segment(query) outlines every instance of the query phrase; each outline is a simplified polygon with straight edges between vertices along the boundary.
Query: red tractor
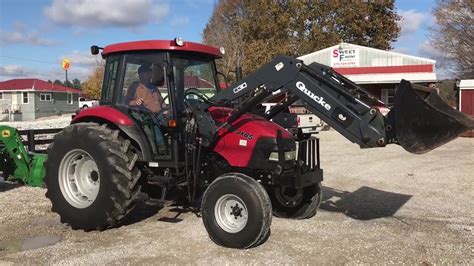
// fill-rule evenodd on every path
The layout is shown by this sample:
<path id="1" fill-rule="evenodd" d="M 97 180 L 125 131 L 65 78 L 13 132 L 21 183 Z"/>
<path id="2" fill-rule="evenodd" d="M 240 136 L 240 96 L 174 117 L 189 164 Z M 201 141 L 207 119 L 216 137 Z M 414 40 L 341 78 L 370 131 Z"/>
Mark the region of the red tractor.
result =
<path id="1" fill-rule="evenodd" d="M 46 166 L 47 197 L 52 201 L 52 210 L 60 215 L 61 222 L 69 224 L 73 229 L 102 230 L 119 225 L 132 211 L 144 192 L 163 202 L 170 195 L 184 195 L 188 203 L 201 211 L 204 224 L 211 239 L 219 245 L 235 248 L 250 248 L 263 242 L 269 235 L 272 215 L 292 219 L 306 219 L 314 216 L 321 202 L 321 183 L 323 175 L 319 159 L 319 141 L 315 138 L 297 140 L 284 128 L 269 120 L 299 99 L 307 108 L 348 139 L 363 148 L 380 147 L 393 143 L 401 145 L 410 152 L 421 153 L 432 149 L 456 137 L 465 130 L 473 127 L 473 121 L 443 104 L 435 94 L 423 95 L 416 93 L 409 82 L 402 81 L 395 97 L 395 106 L 387 116 L 383 116 L 374 106 L 384 105 L 380 101 L 328 67 L 315 63 L 307 65 L 291 57 L 279 56 L 225 90 L 220 90 L 215 60 L 222 56 L 221 49 L 177 39 L 169 41 L 143 41 L 113 44 L 103 48 L 91 46 L 92 54 L 101 53 L 106 60 L 104 80 L 99 106 L 81 110 L 61 133 L 57 134 L 49 150 Z M 280 93 L 287 95 L 286 100 L 261 116 L 251 113 L 255 106 Z"/>

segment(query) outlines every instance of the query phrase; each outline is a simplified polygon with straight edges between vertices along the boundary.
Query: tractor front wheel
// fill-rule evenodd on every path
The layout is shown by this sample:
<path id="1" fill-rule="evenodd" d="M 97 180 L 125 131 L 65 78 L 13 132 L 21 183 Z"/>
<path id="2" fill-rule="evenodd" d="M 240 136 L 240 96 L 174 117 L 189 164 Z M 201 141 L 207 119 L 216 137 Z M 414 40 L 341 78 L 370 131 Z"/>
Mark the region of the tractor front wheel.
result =
<path id="1" fill-rule="evenodd" d="M 102 230 L 117 225 L 135 206 L 135 199 L 141 189 L 138 181 L 140 177 L 140 173 L 135 164 L 137 156 L 131 149 L 130 141 L 121 138 L 118 131 L 109 129 L 104 125 L 93 123 L 77 123 L 69 126 L 55 136 L 54 141 L 48 152 L 48 157 L 45 163 L 46 171 L 45 181 L 47 189 L 46 196 L 52 201 L 52 211 L 59 214 L 62 223 L 68 223 L 73 229 L 96 230 Z"/>
<path id="2" fill-rule="evenodd" d="M 271 211 L 271 202 L 263 186 L 252 178 L 246 175 L 238 173 L 229 173 L 220 176 L 211 183 L 203 195 L 202 206 L 202 218 L 206 229 L 211 239 L 217 244 L 225 247 L 242 249 L 256 246 L 266 240 L 269 235 L 272 216 Z"/>
<path id="3" fill-rule="evenodd" d="M 322 200 L 321 184 L 318 183 L 310 186 L 298 189 L 276 186 L 269 189 L 269 194 L 272 201 L 273 213 L 276 217 L 295 219 L 306 219 L 315 216 Z"/>

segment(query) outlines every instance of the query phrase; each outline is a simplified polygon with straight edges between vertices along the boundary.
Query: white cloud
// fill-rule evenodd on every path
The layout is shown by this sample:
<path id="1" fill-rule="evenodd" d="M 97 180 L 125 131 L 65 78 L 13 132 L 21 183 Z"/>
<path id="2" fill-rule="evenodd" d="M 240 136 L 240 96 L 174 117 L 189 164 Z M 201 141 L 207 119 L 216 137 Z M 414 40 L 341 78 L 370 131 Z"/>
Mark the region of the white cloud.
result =
<path id="1" fill-rule="evenodd" d="M 54 45 L 54 42 L 50 40 L 40 37 L 38 33 L 34 31 L 26 32 L 16 31 L 12 32 L 8 32 L 0 30 L 0 45 L 5 46 L 3 45 L 16 44 L 20 44 L 20 43 L 36 45 L 41 46 L 49 46 Z"/>
<path id="2" fill-rule="evenodd" d="M 400 47 L 398 48 L 394 48 L 393 51 L 399 53 L 409 55 L 411 52 L 409 48 L 404 47 Z"/>
<path id="3" fill-rule="evenodd" d="M 24 76 L 28 74 L 28 70 L 24 66 L 18 65 L 7 65 L 3 66 L 0 66 L 0 76 L 13 77 L 17 77 Z"/>
<path id="4" fill-rule="evenodd" d="M 440 80 L 453 77 L 453 66 L 450 62 L 451 55 L 445 52 L 439 50 L 431 45 L 429 41 L 425 41 L 418 46 L 418 51 L 417 51 L 419 55 L 424 57 L 436 60 L 436 73 L 439 81 Z"/>
<path id="5" fill-rule="evenodd" d="M 59 67 L 34 68 L 34 69 L 20 65 L 8 65 L 0 66 L 0 81 L 12 79 L 17 78 L 35 78 L 47 81 L 48 79 L 53 81 L 57 79 L 63 81 L 65 80 L 65 72 Z M 71 81 L 76 78 L 84 82 L 92 72 L 95 67 L 84 67 L 75 65 L 68 72 L 68 79 Z"/>
<path id="6" fill-rule="evenodd" d="M 68 71 L 68 80 L 72 82 L 72 80 L 77 78 L 78 79 L 83 82 L 83 81 L 87 80 L 88 76 L 92 74 L 94 68 L 92 67 L 71 66 L 71 67 Z M 54 80 L 58 79 L 62 81 L 66 80 L 65 79 L 65 71 L 59 68 L 50 68 L 52 69 L 47 69 L 45 73 L 41 78 L 47 80 Z"/>
<path id="7" fill-rule="evenodd" d="M 53 22 L 64 25 L 83 26 L 108 26 L 131 27 L 149 23 L 157 23 L 169 13 L 169 5 L 165 3 L 161 3 L 150 0 L 59 0 L 53 0 L 52 4 L 44 9 L 45 15 Z"/>
<path id="8" fill-rule="evenodd" d="M 422 25 L 427 19 L 429 14 L 425 13 L 418 12 L 415 10 L 401 10 L 397 12 L 401 16 L 401 20 L 398 23 L 401 28 L 401 38 L 405 37 L 409 35 L 418 31 Z"/>
<path id="9" fill-rule="evenodd" d="M 175 17 L 171 20 L 170 25 L 173 27 L 177 27 L 184 26 L 190 23 L 190 18 L 188 17 L 182 16 L 180 17 Z"/>
<path id="10" fill-rule="evenodd" d="M 418 50 L 417 53 L 421 56 L 432 59 L 437 60 L 441 60 L 446 58 L 450 55 L 448 55 L 444 52 L 439 50 L 430 44 L 429 41 L 425 41 L 418 46 Z"/>
<path id="11" fill-rule="evenodd" d="M 59 60 L 63 60 L 61 59 L 66 58 L 70 59 L 71 63 L 71 68 L 78 65 L 82 66 L 93 67 L 97 66 L 103 63 L 103 59 L 99 56 L 90 54 L 90 52 L 84 52 L 74 51 L 68 55 L 66 55 L 62 56 Z"/>

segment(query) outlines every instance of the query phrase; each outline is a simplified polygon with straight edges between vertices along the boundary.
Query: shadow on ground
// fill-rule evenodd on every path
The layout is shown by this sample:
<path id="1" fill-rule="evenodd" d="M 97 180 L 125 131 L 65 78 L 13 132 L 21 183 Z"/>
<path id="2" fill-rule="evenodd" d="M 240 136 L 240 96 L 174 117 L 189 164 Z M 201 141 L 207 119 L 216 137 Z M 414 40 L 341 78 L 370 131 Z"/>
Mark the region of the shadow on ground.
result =
<path id="1" fill-rule="evenodd" d="M 320 209 L 327 211 L 344 213 L 348 217 L 359 220 L 368 220 L 393 216 L 413 195 L 408 195 L 384 191 L 363 186 L 353 192 L 343 191 L 327 187 L 322 187 L 323 197 Z"/>
<path id="2" fill-rule="evenodd" d="M 23 185 L 15 183 L 3 182 L 0 181 L 0 192 L 5 192 L 9 190 L 17 188 L 23 186 Z"/>
<path id="3" fill-rule="evenodd" d="M 119 227 L 134 224 L 146 219 L 155 215 L 162 209 L 163 209 L 163 205 L 161 204 L 149 204 L 144 201 L 140 201 L 130 215 L 124 219 L 124 221 L 119 224 Z"/>

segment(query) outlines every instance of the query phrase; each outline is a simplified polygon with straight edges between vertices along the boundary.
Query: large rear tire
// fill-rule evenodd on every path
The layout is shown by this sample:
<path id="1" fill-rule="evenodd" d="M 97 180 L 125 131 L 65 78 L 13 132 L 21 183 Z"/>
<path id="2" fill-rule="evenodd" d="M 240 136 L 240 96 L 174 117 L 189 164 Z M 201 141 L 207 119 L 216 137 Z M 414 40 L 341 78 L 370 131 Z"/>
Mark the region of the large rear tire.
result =
<path id="1" fill-rule="evenodd" d="M 102 230 L 116 225 L 131 212 L 135 206 L 135 200 L 140 190 L 140 172 L 135 163 L 138 157 L 131 149 L 130 141 L 119 137 L 119 130 L 110 130 L 107 126 L 94 123 L 77 123 L 69 126 L 55 136 L 54 141 L 48 151 L 48 157 L 45 163 L 46 172 L 45 181 L 47 189 L 46 196 L 52 201 L 52 211 L 59 214 L 62 223 L 68 223 L 73 229 L 96 230 Z"/>
<path id="2" fill-rule="evenodd" d="M 225 247 L 242 249 L 254 247 L 260 244 L 267 239 L 270 233 L 270 227 L 272 218 L 271 209 L 271 201 L 263 186 L 252 178 L 243 174 L 237 173 L 229 173 L 220 176 L 211 183 L 204 194 L 202 202 L 202 216 L 205 227 L 211 239 L 217 244 Z"/>
<path id="3" fill-rule="evenodd" d="M 273 213 L 276 217 L 294 219 L 307 219 L 315 216 L 322 200 L 321 184 L 319 183 L 300 189 L 296 189 L 281 187 L 273 187 L 269 189 L 269 194 L 272 201 Z"/>

